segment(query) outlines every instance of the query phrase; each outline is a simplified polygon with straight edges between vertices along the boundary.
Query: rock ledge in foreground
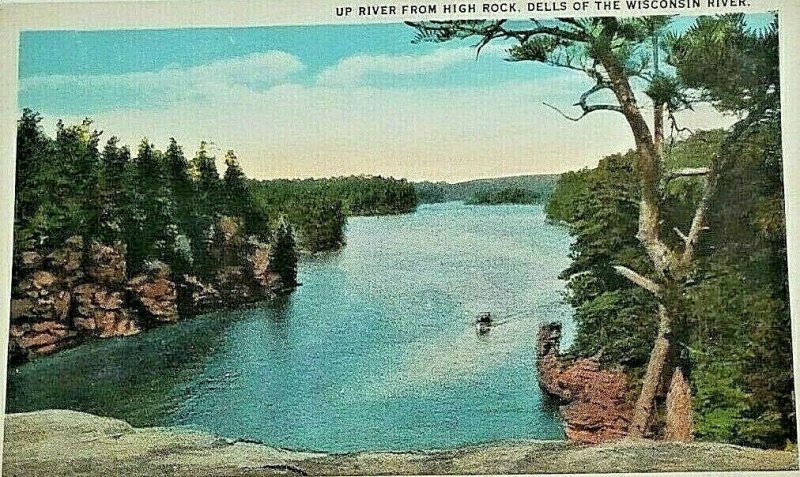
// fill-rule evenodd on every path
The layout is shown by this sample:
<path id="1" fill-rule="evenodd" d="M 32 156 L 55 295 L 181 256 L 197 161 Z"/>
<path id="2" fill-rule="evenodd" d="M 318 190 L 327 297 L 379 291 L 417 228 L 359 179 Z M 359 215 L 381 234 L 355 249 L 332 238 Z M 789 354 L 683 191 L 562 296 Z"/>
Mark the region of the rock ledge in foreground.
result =
<path id="1" fill-rule="evenodd" d="M 636 472 L 659 471 L 794 470 L 798 468 L 797 455 L 788 452 L 755 449 L 712 443 L 623 442 L 590 446 L 562 441 L 529 441 L 479 445 L 448 450 L 432 451 L 331 454 L 289 451 L 258 444 L 229 441 L 210 434 L 171 428 L 135 428 L 122 421 L 73 411 L 50 410 L 6 416 L 3 476 L 33 476 L 74 475 L 107 477 L 111 475 L 150 476 L 170 475 L 187 476 L 324 475 L 427 474 L 474 474 Z"/>

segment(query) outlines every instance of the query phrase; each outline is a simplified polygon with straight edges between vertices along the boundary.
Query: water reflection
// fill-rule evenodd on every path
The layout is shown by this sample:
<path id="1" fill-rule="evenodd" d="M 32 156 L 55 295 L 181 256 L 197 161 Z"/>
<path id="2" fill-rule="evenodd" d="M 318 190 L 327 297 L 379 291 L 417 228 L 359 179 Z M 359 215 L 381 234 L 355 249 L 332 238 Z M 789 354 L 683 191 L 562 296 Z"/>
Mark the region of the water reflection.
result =
<path id="1" fill-rule="evenodd" d="M 119 338 L 89 343 L 74 349 L 64 351 L 55 356 L 40 358 L 8 371 L 7 412 L 23 412 L 41 409 L 64 408 L 124 419 L 137 426 L 161 424 L 188 394 L 185 384 L 212 354 L 217 351 L 228 327 L 236 320 L 237 313 L 227 314 L 212 314 L 146 332 L 135 338 Z"/>

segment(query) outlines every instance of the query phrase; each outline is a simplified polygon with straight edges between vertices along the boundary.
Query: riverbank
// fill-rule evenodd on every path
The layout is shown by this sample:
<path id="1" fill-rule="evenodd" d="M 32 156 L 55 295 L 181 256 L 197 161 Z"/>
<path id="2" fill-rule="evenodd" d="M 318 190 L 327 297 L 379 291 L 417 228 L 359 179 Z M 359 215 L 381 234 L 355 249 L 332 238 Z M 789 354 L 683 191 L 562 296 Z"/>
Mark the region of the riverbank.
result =
<path id="1" fill-rule="evenodd" d="M 644 441 L 588 446 L 559 441 L 526 441 L 474 446 L 438 451 L 390 452 L 331 454 L 290 451 L 253 443 L 229 441 L 210 434 L 171 428 L 135 428 L 122 421 L 73 411 L 49 410 L 6 416 L 3 473 L 10 476 L 39 476 L 62 475 L 100 476 L 117 475 L 142 476 L 167 475 L 186 476 L 203 475 L 226 476 L 280 475 L 452 474 L 575 473 L 673 471 L 794 470 L 798 468 L 797 455 L 786 451 L 763 450 L 713 443 L 678 444 Z"/>

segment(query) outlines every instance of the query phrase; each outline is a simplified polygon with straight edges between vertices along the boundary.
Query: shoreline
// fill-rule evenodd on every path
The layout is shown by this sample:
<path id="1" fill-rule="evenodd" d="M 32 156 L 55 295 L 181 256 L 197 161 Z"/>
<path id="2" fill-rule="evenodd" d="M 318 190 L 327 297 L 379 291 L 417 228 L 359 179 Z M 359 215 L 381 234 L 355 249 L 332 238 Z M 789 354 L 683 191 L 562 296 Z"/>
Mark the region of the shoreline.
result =
<path id="1" fill-rule="evenodd" d="M 636 472 L 661 471 L 798 470 L 798 455 L 784 451 L 755 449 L 716 443 L 693 443 L 687 444 L 646 441 L 627 441 L 591 446 L 563 441 L 517 441 L 480 444 L 442 450 L 363 452 L 337 454 L 320 452 L 287 450 L 261 444 L 225 439 L 209 433 L 178 428 L 136 428 L 123 421 L 74 411 L 48 410 L 5 415 L 4 475 L 20 476 L 71 475 L 99 476 L 118 475 L 214 475 L 218 476 L 279 475 L 474 474 Z"/>

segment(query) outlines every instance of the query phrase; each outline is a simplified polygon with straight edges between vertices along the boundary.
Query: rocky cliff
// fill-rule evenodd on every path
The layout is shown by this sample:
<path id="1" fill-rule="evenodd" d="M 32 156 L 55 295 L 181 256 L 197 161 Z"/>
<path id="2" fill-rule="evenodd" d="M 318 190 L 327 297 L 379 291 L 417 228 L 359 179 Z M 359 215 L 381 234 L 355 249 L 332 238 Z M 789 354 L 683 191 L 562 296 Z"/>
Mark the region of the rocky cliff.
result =
<path id="1" fill-rule="evenodd" d="M 565 430 L 568 440 L 593 444 L 617 440 L 626 436 L 633 409 L 630 399 L 630 391 L 627 377 L 622 371 L 603 369 L 595 359 L 582 359 L 571 362 L 563 362 L 560 355 L 561 324 L 552 323 L 541 326 L 537 343 L 537 365 L 540 386 L 546 393 L 555 398 L 562 404 L 561 413 L 565 423 Z"/>
<path id="2" fill-rule="evenodd" d="M 560 353 L 561 327 L 560 323 L 549 323 L 541 326 L 538 334 L 536 351 L 537 359 L 538 382 L 542 390 L 561 404 L 560 410 L 565 426 L 565 432 L 569 440 L 589 444 L 593 444 L 621 440 L 627 436 L 629 424 L 632 418 L 635 398 L 627 375 L 622 369 L 606 369 L 594 358 L 564 360 Z M 666 411 L 663 438 L 670 441 L 689 442 L 693 440 L 691 390 L 681 371 L 677 368 L 672 376 L 666 401 Z"/>
<path id="3" fill-rule="evenodd" d="M 147 262 L 133 277 L 128 271 L 125 245 L 120 243 L 104 244 L 93 241 L 87 244 L 81 236 L 70 237 L 64 244 L 44 255 L 39 249 L 18 252 L 14 270 L 15 284 L 12 293 L 9 359 L 16 361 L 35 355 L 51 353 L 90 338 L 105 338 L 133 335 L 148 327 L 174 322 L 184 317 L 226 306 L 232 306 L 269 298 L 282 289 L 281 277 L 271 271 L 269 245 L 243 235 L 237 222 L 223 217 L 217 229 L 217 234 L 208 245 L 217 260 L 215 267 L 205 278 L 184 274 L 177 277 L 166 264 L 157 261 Z"/>

